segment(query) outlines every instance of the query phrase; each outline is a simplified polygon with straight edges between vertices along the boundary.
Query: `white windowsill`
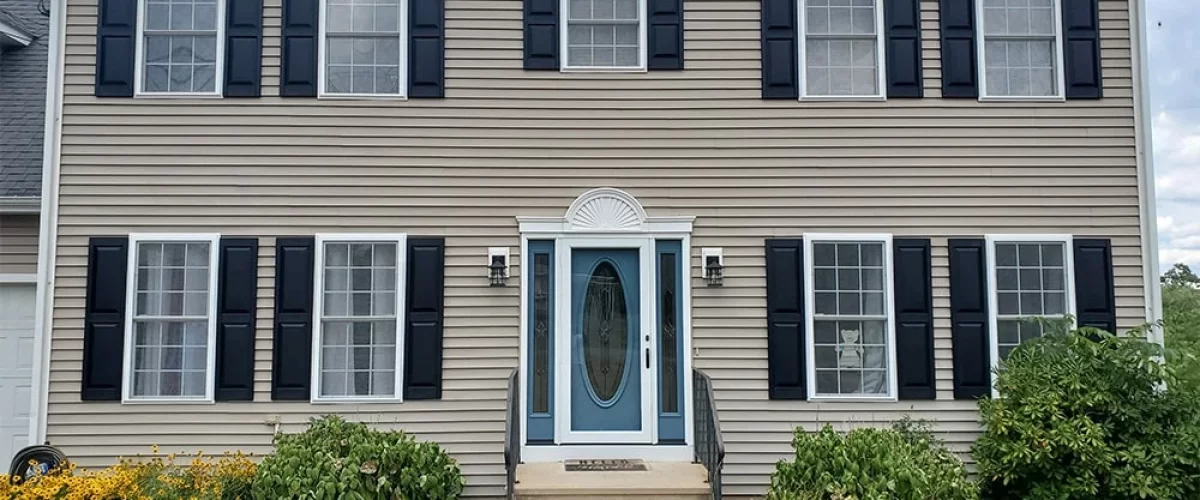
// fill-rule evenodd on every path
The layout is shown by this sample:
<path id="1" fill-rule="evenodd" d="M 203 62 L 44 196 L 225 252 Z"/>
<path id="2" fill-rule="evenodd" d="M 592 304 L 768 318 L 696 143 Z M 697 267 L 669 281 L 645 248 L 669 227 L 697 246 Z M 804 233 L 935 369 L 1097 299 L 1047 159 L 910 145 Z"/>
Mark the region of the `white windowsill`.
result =
<path id="1" fill-rule="evenodd" d="M 403 403 L 403 399 L 399 397 L 375 398 L 311 398 L 310 404 L 325 405 L 354 404 L 392 404 Z"/>
<path id="2" fill-rule="evenodd" d="M 799 101 L 816 102 L 884 102 L 887 100 L 886 96 L 800 96 Z"/>
<path id="3" fill-rule="evenodd" d="M 647 67 L 561 67 L 559 72 L 566 73 L 647 73 L 648 71 Z"/>
<path id="4" fill-rule="evenodd" d="M 139 91 L 134 94 L 134 98 L 157 99 L 183 99 L 187 98 L 208 99 L 218 99 L 224 97 L 222 93 L 218 92 L 210 93 L 195 93 L 173 92 L 145 92 Z"/>
<path id="5" fill-rule="evenodd" d="M 977 99 L 981 102 L 1005 102 L 1009 103 L 1018 102 L 1064 102 L 1066 101 L 1065 97 L 1059 96 L 981 96 Z"/>
<path id="6" fill-rule="evenodd" d="M 327 93 L 318 95 L 318 99 L 331 100 L 342 100 L 349 101 L 353 100 L 374 101 L 399 101 L 401 102 L 409 100 L 406 95 L 402 95 L 362 94 L 332 94 Z"/>
<path id="7" fill-rule="evenodd" d="M 895 402 L 899 401 L 897 397 L 888 395 L 884 396 L 871 396 L 859 395 L 845 396 L 825 395 L 815 396 L 808 397 L 808 402 L 827 403 L 870 403 Z"/>
<path id="8" fill-rule="evenodd" d="M 172 404 L 201 405 L 208 405 L 215 404 L 215 400 L 210 398 L 206 399 L 184 398 L 128 398 L 121 401 L 122 405 L 149 405 Z"/>

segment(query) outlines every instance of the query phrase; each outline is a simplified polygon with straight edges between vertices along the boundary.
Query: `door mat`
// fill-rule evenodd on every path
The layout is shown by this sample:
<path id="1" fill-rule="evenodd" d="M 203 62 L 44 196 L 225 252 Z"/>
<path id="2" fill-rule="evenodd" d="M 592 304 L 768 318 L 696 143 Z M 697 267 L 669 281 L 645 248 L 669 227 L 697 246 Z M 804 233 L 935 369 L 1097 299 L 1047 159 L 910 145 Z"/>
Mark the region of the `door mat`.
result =
<path id="1" fill-rule="evenodd" d="M 597 471 L 612 472 L 635 471 L 647 471 L 648 468 L 645 462 L 641 460 L 621 459 L 609 459 L 605 460 L 569 460 L 565 462 L 565 470 L 573 472 L 576 471 Z"/>

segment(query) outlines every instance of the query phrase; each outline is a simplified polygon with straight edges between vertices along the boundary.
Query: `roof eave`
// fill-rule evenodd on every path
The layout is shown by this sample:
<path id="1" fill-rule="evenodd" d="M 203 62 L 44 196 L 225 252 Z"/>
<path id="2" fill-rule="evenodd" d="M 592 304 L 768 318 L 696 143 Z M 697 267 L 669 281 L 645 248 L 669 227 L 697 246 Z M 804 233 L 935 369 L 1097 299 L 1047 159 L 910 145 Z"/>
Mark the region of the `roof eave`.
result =
<path id="1" fill-rule="evenodd" d="M 36 214 L 40 213 L 41 201 L 40 197 L 33 196 L 31 197 L 0 197 L 0 214 Z"/>

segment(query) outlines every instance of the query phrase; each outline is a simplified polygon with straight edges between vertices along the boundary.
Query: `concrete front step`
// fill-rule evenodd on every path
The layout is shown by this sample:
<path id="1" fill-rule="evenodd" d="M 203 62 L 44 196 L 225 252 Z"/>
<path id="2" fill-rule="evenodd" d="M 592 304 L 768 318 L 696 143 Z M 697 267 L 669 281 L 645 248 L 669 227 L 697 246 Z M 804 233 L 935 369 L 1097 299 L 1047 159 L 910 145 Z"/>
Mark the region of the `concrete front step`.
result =
<path id="1" fill-rule="evenodd" d="M 519 500 L 625 500 L 649 498 L 668 500 L 706 500 L 711 498 L 711 489 L 707 479 L 707 471 L 702 465 L 682 462 L 645 462 L 646 471 L 567 471 L 564 462 L 520 464 L 516 472 L 515 497 Z"/>

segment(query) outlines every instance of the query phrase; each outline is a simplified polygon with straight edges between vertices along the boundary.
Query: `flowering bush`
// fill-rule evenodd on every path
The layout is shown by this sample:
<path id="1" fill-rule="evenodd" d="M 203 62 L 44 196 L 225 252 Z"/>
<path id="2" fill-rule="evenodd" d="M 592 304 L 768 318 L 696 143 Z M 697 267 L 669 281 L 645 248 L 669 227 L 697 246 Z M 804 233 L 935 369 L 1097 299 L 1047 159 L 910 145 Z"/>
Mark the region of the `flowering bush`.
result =
<path id="1" fill-rule="evenodd" d="M 185 466 L 176 464 L 176 454 L 153 458 L 148 461 L 124 459 L 114 466 L 98 471 L 85 471 L 72 464 L 44 475 L 35 476 L 25 480 L 0 474 L 0 500 L 213 500 L 249 500 L 252 481 L 256 472 L 256 465 L 240 452 L 216 458 L 208 457 L 198 451 Z"/>

